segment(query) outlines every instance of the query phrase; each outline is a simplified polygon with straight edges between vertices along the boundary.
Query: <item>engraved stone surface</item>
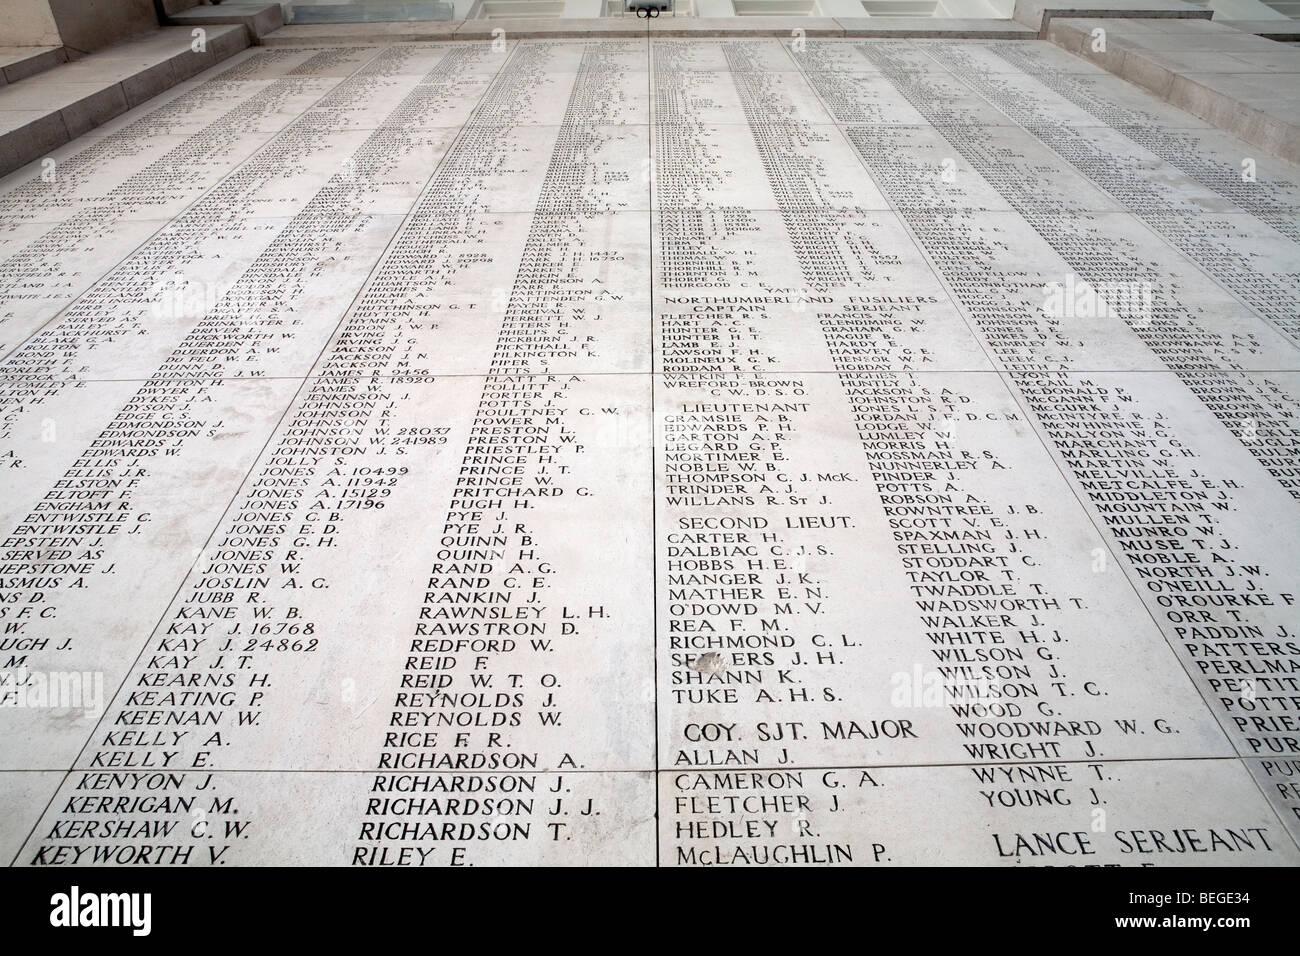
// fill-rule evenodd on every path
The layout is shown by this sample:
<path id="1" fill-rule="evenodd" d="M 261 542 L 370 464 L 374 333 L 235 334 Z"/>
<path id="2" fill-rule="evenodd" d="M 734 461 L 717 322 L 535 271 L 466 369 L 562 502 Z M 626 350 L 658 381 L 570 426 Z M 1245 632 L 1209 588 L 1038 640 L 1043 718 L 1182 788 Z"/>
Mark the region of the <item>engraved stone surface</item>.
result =
<path id="1" fill-rule="evenodd" d="M 1300 851 L 1300 172 L 1044 41 L 773 39 L 511 40 L 245 50 L 0 182 L 0 853 L 14 865 L 1137 865 L 1297 865 Z"/>

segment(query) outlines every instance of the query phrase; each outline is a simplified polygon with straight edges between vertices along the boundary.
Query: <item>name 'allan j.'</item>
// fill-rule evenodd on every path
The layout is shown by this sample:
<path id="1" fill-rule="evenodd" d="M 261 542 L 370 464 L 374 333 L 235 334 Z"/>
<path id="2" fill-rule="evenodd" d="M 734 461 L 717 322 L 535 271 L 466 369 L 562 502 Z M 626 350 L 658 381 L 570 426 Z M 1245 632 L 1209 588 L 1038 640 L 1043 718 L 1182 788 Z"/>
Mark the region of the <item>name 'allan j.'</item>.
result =
<path id="1" fill-rule="evenodd" d="M 74 884 L 68 893 L 57 893 L 51 896 L 50 924 L 55 927 L 130 927 L 136 937 L 151 935 L 151 893 L 111 893 L 83 892 Z"/>

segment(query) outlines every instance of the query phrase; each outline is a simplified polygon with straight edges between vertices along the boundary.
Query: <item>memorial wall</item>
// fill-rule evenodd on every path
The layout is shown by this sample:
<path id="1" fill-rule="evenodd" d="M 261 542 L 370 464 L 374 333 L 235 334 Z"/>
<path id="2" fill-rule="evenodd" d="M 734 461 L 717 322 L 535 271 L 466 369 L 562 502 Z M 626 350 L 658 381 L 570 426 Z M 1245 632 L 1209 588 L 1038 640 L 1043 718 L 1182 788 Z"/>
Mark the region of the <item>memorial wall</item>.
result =
<path id="1" fill-rule="evenodd" d="M 582 40 L 257 48 L 229 60 L 0 182 L 0 853 L 18 865 L 1296 865 L 1300 859 L 1300 171 L 1041 41 L 818 40 Z"/>

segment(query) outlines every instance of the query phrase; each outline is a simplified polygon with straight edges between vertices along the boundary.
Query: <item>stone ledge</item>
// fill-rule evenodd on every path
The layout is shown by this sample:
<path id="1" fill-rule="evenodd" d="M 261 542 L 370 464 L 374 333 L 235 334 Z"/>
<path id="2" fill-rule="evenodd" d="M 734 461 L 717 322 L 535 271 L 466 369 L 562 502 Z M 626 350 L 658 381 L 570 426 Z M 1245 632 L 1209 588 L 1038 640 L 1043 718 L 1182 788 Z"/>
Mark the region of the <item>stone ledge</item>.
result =
<path id="1" fill-rule="evenodd" d="M 835 18 L 821 17 L 746 16 L 717 18 L 663 17 L 647 21 L 650 35 L 666 37 L 743 36 L 773 36 L 790 37 L 794 29 L 803 29 L 805 37 L 842 37 L 845 29 Z"/>
<path id="2" fill-rule="evenodd" d="M 283 9 L 279 3 L 226 3 L 218 6 L 197 7 L 169 15 L 168 20 L 169 25 L 188 27 L 222 24 L 239 24 L 245 27 L 253 44 L 260 44 L 262 38 L 284 26 Z"/>
<path id="3" fill-rule="evenodd" d="M 1212 22 L 1171 36 L 1142 21 L 1097 19 L 1057 19 L 1050 24 L 1048 40 L 1116 75 L 1196 117 L 1292 162 L 1300 162 L 1300 50 Z M 1105 29 L 1105 51 L 1093 51 L 1091 40 L 1094 29 Z"/>
<path id="4" fill-rule="evenodd" d="M 1084 4 L 1072 7 L 1058 7 L 1053 5 L 1053 0 L 1017 0 L 1013 13 L 1014 20 L 1037 31 L 1039 38 L 1047 38 L 1051 22 L 1056 18 L 1119 19 L 1211 19 L 1214 11 L 1180 0 L 1101 0 L 1090 5 Z"/>
<path id="5" fill-rule="evenodd" d="M 18 82 L 69 61 L 66 49 L 60 46 L 46 47 L 0 47 L 0 87 Z"/>
<path id="6" fill-rule="evenodd" d="M 242 25 L 218 25 L 209 31 L 206 51 L 192 51 L 189 29 L 170 26 L 146 37 L 117 44 L 18 83 L 0 87 L 0 177 L 42 156 L 51 149 L 81 135 L 250 46 L 247 31 Z"/>
<path id="7" fill-rule="evenodd" d="M 1239 31 L 1278 41 L 1300 41 L 1300 20 L 1278 19 L 1276 20 L 1219 20 L 1215 22 Z"/>
<path id="8" fill-rule="evenodd" d="M 362 3 L 347 3 L 329 2 L 319 3 L 294 1 L 290 5 L 289 13 L 290 22 L 297 24 L 372 23 L 383 22 L 428 22 L 449 21 L 454 19 L 454 4 L 445 0 L 420 0 L 414 3 L 403 0 L 368 0 Z"/>
<path id="9" fill-rule="evenodd" d="M 616 18 L 570 19 L 494 19 L 451 21 L 444 22 L 453 27 L 453 38 L 467 40 L 491 40 L 496 30 L 504 30 L 507 37 L 513 39 L 539 39 L 544 38 L 567 39 L 594 38 L 642 38 L 648 35 L 647 20 L 620 17 Z"/>
<path id="10" fill-rule="evenodd" d="M 1012 20 L 911 17 L 777 17 L 663 18 L 642 21 L 632 17 L 539 19 L 500 19 L 432 22 L 289 24 L 260 40 L 270 46 L 451 40 L 489 40 L 500 29 L 511 39 L 555 39 L 668 37 L 788 37 L 798 28 L 808 37 L 841 37 L 1011 39 L 1034 39 L 1036 31 Z"/>
<path id="11" fill-rule="evenodd" d="M 407 22 L 358 24 L 354 23 L 287 25 L 261 38 L 261 44 L 268 46 L 302 46 L 450 40 L 463 21 Z"/>
<path id="12" fill-rule="evenodd" d="M 1012 20 L 963 18 L 893 17 L 841 17 L 836 20 L 844 29 L 844 35 L 848 37 L 896 37 L 900 38 L 1031 39 L 1037 36 L 1036 31 Z"/>

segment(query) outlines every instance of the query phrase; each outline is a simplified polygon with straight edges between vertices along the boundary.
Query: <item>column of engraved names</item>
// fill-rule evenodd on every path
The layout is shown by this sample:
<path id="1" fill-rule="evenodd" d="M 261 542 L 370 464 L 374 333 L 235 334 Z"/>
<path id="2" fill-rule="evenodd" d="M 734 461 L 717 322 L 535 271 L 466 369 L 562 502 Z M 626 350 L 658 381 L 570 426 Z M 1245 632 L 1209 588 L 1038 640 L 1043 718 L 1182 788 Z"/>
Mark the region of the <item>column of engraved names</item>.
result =
<path id="1" fill-rule="evenodd" d="M 1297 638 L 1297 590 L 1292 575 L 1265 549 L 1249 541 L 1242 519 L 1250 520 L 1255 501 L 1268 500 L 1267 513 L 1277 515 L 1281 500 L 1260 495 L 1258 481 L 1215 475 L 1207 469 L 1204 448 L 1180 438 L 1179 422 L 1150 409 L 1150 399 L 1118 378 L 1027 372 L 1011 374 L 1013 381 L 1104 527 L 1111 533 L 1143 597 L 1243 755 L 1265 758 L 1260 769 L 1269 778 L 1293 777 L 1294 755 L 1300 752 L 1300 642 Z M 1284 819 L 1294 830 L 1300 805 L 1293 786 L 1265 787 L 1265 793 L 1283 807 Z"/>
<path id="2" fill-rule="evenodd" d="M 812 635 L 818 666 L 840 657 L 855 668 L 856 689 L 794 711 L 803 720 L 693 725 L 737 740 L 782 741 L 781 747 L 710 748 L 709 757 L 807 767 L 844 766 L 865 745 L 901 764 L 919 759 L 916 741 L 924 741 L 929 760 L 1021 761 L 1024 765 L 968 767 L 974 807 L 1007 823 L 975 858 L 1010 859 L 1042 853 L 1040 838 L 1061 854 L 1097 854 L 1087 829 L 1116 776 L 1092 760 L 1133 749 L 1123 737 L 1142 733 L 1133 717 L 1104 728 L 1098 706 L 1067 699 L 1108 695 L 1110 683 L 1095 659 L 1069 652 L 1079 612 L 1113 602 L 1106 589 L 1069 588 L 1069 568 L 1041 558 L 1053 550 L 1042 533 L 1063 516 L 1043 513 L 1014 474 L 1026 466 L 1024 443 L 1001 449 L 1020 417 L 995 378 L 848 373 L 876 366 L 887 353 L 870 330 L 899 326 L 908 313 L 937 313 L 932 297 L 894 286 L 883 296 L 866 283 L 888 278 L 891 266 L 908 266 L 906 257 L 878 252 L 868 237 L 853 234 L 854 214 L 824 208 L 839 183 L 807 162 L 781 162 L 782 136 L 802 141 L 809 132 L 803 124 L 771 125 L 757 103 L 773 103 L 772 116 L 784 116 L 790 92 L 764 87 L 762 97 L 749 97 L 749 120 L 769 134 L 756 137 L 770 185 L 782 209 L 812 202 L 812 221 L 834 223 L 825 240 L 850 251 L 854 296 L 812 296 L 819 326 L 842 379 L 871 464 L 882 512 L 917 609 L 915 624 L 886 613 L 870 633 L 889 636 L 881 657 L 907 660 L 906 687 L 890 681 L 899 674 L 861 673 L 863 648 L 876 646 L 858 627 L 831 646 L 825 634 Z M 834 814 L 848 808 L 869 814 L 900 777 L 865 774 L 855 793 L 834 792 L 840 785 L 788 773 L 675 776 L 676 789 L 710 793 L 676 796 L 676 812 L 725 815 L 719 822 L 678 821 L 678 863 L 867 862 L 903 858 L 919 849 L 860 830 L 824 851 L 781 845 L 774 822 L 749 815 L 780 812 L 781 801 L 797 791 L 794 821 L 800 835 L 844 834 Z M 713 403 L 685 406 L 667 425 L 666 491 L 720 493 L 728 466 L 708 462 L 724 432 L 743 435 L 744 411 L 772 413 L 777 407 Z M 752 330 L 777 313 L 761 314 L 789 296 L 669 297 L 668 301 L 689 309 L 659 316 L 673 342 L 727 343 L 739 317 Z M 802 446 L 792 444 L 791 464 L 781 479 L 815 495 L 801 500 L 845 507 L 841 527 L 861 535 L 877 520 L 868 500 L 826 486 L 834 477 Z M 732 558 L 753 554 L 755 542 L 780 546 L 765 521 L 735 517 L 724 539 L 706 519 L 669 541 L 676 554 L 699 558 L 698 545 L 733 547 Z M 680 660 L 721 680 L 735 680 L 743 661 L 721 653 Z M 797 379 L 825 423 L 839 420 L 841 402 L 814 385 L 816 377 Z M 1023 835 L 1019 811 L 1026 807 L 1056 809 L 1048 818 L 1067 830 Z M 1155 724 L 1191 728 L 1186 691 Z M 945 733 L 930 708 L 948 709 L 959 719 Z M 910 635 L 929 641 L 937 664 L 926 665 L 924 645 L 907 648 Z M 829 556 L 831 536 L 824 525 L 813 560 Z M 755 378 L 752 384 L 776 395 L 787 382 Z M 763 588 L 753 587 L 729 595 L 763 600 Z M 707 598 L 711 591 L 678 589 L 677 598 Z M 701 584 L 701 577 L 669 576 L 669 584 Z M 665 372 L 687 359 L 676 344 Z M 785 221 L 792 240 L 808 216 Z M 713 703 L 741 704 L 739 696 L 718 694 Z M 836 584 L 857 567 L 840 561 Z M 698 503 L 737 504 L 740 499 L 700 498 Z M 1075 513 L 1065 525 L 1076 536 L 1082 516 Z M 832 608 L 838 589 L 818 588 Z M 747 579 L 706 582 L 762 584 L 754 573 Z M 748 75 L 736 73 L 737 87 L 756 85 Z M 691 376 L 676 376 L 665 386 L 682 388 Z M 767 796 L 750 798 L 741 789 L 767 789 Z M 860 482 L 859 466 L 838 477 Z M 777 503 L 751 494 L 746 505 Z M 865 220 L 880 230 L 887 215 Z M 684 476 L 698 483 L 673 488 Z M 739 395 L 743 382 L 726 382 Z"/>
<path id="3" fill-rule="evenodd" d="M 615 377 L 589 375 L 609 361 L 608 307 L 620 298 L 621 282 L 611 289 L 591 282 L 592 272 L 625 258 L 610 202 L 596 187 L 619 175 L 600 153 L 616 137 L 620 106 L 607 95 L 625 51 L 585 47 L 545 164 L 535 168 L 542 182 L 510 286 L 491 291 L 499 323 L 439 537 L 438 561 L 430 569 L 383 752 L 351 862 L 361 865 L 463 865 L 499 859 L 541 858 L 560 861 L 598 851 L 599 832 L 589 822 L 609 810 L 610 795 L 589 771 L 614 770 L 594 725 L 581 737 L 584 708 L 579 687 L 589 679 L 599 697 L 588 703 L 616 715 L 628 698 L 646 705 L 631 666 L 613 683 L 603 681 L 595 642 L 619 635 L 626 654 L 648 653 L 622 606 L 568 600 L 584 571 L 564 554 L 599 525 L 613 488 L 601 487 L 605 457 L 636 452 L 620 446 L 618 428 L 592 436 L 582 419 L 624 413 L 629 395 Z M 463 142 L 473 151 L 451 156 L 445 175 L 455 177 L 455 164 L 484 155 L 478 128 L 511 130 L 528 115 L 530 102 L 518 94 L 546 72 L 551 48 L 521 47 L 500 84 L 488 90 Z M 478 820 L 457 819 L 457 806 L 482 808 Z M 448 795 L 458 790 L 483 794 L 469 799 Z M 599 385 L 601 410 L 589 408 Z M 608 570 L 618 576 L 625 568 L 617 561 Z"/>
<path id="4" fill-rule="evenodd" d="M 48 223 L 0 264 L 0 340 L 0 355 L 55 314 L 97 276 L 81 274 L 89 265 L 104 260 L 111 264 L 140 241 L 139 229 L 156 230 L 145 217 L 164 218 L 212 187 L 220 177 L 259 148 L 281 126 L 292 121 L 291 107 L 314 99 L 339 80 L 317 75 L 338 60 L 338 52 L 264 51 L 156 107 L 123 128 L 96 139 L 54 165 L 51 177 L 36 175 L 0 197 L 0 222 L 24 236 L 23 224 Z M 4 366 L 8 373 L 40 373 L 57 356 L 60 343 L 50 339 L 45 349 L 27 350 L 23 361 Z M 105 303 L 101 298 L 97 308 L 75 309 L 68 315 L 81 335 L 92 336 L 104 330 L 100 323 Z M 119 184 L 105 190 L 98 182 L 126 156 L 146 160 Z M 282 64 L 295 64 L 268 84 L 246 81 Z M 159 277 L 183 268 L 183 258 L 160 264 Z M 192 130 L 198 116 L 205 118 L 227 105 L 204 125 Z M 179 130 L 185 139 L 172 145 Z"/>
<path id="5" fill-rule="evenodd" d="M 1290 715 L 1260 715 L 1251 676 L 1272 673 L 1287 683 L 1296 666 L 1296 646 L 1288 628 L 1294 591 L 1270 566 L 1264 550 L 1242 539 L 1252 508 L 1243 494 L 1241 465 L 1216 475 L 1205 450 L 1185 436 L 1193 412 L 1171 416 L 1135 385 L 1145 380 L 1048 371 L 1062 361 L 1050 352 L 1038 353 L 1035 339 L 1050 343 L 1072 363 L 1084 358 L 1070 354 L 1069 332 L 1038 335 L 1044 320 L 1026 287 L 982 264 L 1000 261 L 978 221 L 958 213 L 925 213 L 915 207 L 904 180 L 894 176 L 864 128 L 849 132 L 870 170 L 883 183 L 992 353 L 1001 357 L 1020 396 L 1109 531 L 1143 597 L 1243 753 L 1286 754 L 1295 748 Z M 1208 370 L 1233 364 L 1224 336 L 1194 324 L 1171 290 L 1160 288 L 1161 275 L 1131 264 L 1127 271 L 1097 229 L 1034 209 L 1013 176 L 1004 175 L 973 141 L 972 129 L 944 127 L 944 136 L 1023 215 L 1049 247 L 1084 276 L 1105 277 L 1140 274 L 1157 289 L 1151 314 L 1115 316 L 1137 339 L 1159 349 L 1160 361 L 1198 396 L 1217 402 L 1215 383 L 1228 375 Z M 888 63 L 886 55 L 872 47 L 871 55 L 917 108 L 924 113 L 929 102 L 923 78 Z M 1287 710 L 1294 706 L 1281 697 L 1271 708 Z M 1231 378 L 1249 382 L 1257 376 L 1235 372 Z M 1268 497 L 1278 490 L 1255 484 Z"/>
<path id="6" fill-rule="evenodd" d="M 1281 385 L 1273 385 L 1273 402 L 1262 401 L 1260 377 L 1216 371 L 1238 367 L 1230 347 L 1244 336 L 1231 337 L 1200 326 L 1156 271 L 1145 269 L 1103 232 L 1079 229 L 1076 218 L 1043 212 L 1041 196 L 1032 204 L 1024 187 L 1017 187 L 1015 176 L 993 175 L 990 182 L 1065 262 L 1096 289 L 1130 281 L 1144 282 L 1154 290 L 1145 312 L 1119 306 L 1118 316 L 1209 409 L 1270 472 L 1289 457 L 1300 439 L 1293 425 L 1286 425 L 1298 403 Z M 1249 551 L 1232 561 L 1216 550 L 1173 558 L 1166 554 L 1151 554 L 1152 542 L 1140 538 L 1119 544 L 1141 577 L 1240 577 L 1239 581 L 1217 585 L 1216 590 L 1262 589 L 1260 565 L 1253 563 Z M 1149 494 L 1160 498 L 1155 504 L 1184 500 L 1203 502 L 1216 495 L 1220 505 L 1188 504 L 1188 511 L 1201 514 L 1204 525 L 1197 550 L 1209 544 L 1216 525 L 1212 512 L 1228 509 L 1224 502 L 1236 485 L 1231 478 L 1224 489 L 1207 476 L 1194 481 L 1154 461 L 1138 471 Z M 1248 744 L 1253 752 L 1296 753 L 1295 716 L 1248 717 L 1238 713 L 1234 719 L 1238 729 L 1283 734 L 1281 741 L 1254 739 Z M 1125 462 L 1113 462 L 1108 469 L 1095 457 L 1085 475 L 1096 484 L 1089 496 L 1109 493 L 1115 501 L 1141 498 L 1126 490 Z M 997 165 L 980 147 L 972 128 L 945 127 L 944 136 L 981 174 Z M 1298 665 L 1286 660 L 1297 652 L 1294 644 L 1265 643 L 1258 650 L 1268 661 L 1241 665 L 1272 671 Z M 924 114 L 928 105 L 921 77 L 886 69 L 887 74 Z M 1080 138 L 1077 131 L 1058 125 L 1035 128 L 1039 135 Z M 1230 709 L 1252 709 L 1247 701 L 1220 701 Z M 1146 584 L 1148 591 L 1178 587 L 1172 582 L 1166 585 Z M 873 49 L 871 56 L 887 65 L 888 56 Z M 1221 535 L 1223 550 L 1240 550 Z M 1295 708 L 1279 698 L 1275 706 L 1288 711 Z M 1165 546 L 1169 550 L 1183 550 L 1176 540 Z M 1192 457 L 1191 449 L 1183 447 L 1178 457 Z M 1260 345 L 1252 343 L 1245 353 L 1258 353 Z M 1032 364 L 1015 363 L 1010 368 L 1033 368 Z M 1161 444 L 1144 436 L 1148 448 Z M 1287 637 L 1291 633 L 1282 625 L 1278 636 Z M 1238 636 L 1230 626 L 1223 636 Z M 1225 402 L 1225 393 L 1237 400 Z"/>
<path id="7" fill-rule="evenodd" d="M 945 137 L 988 179 L 1087 284 L 1115 301 L 1111 307 L 1212 412 L 1242 439 L 1242 444 L 1299 499 L 1294 458 L 1300 450 L 1300 435 L 1289 421 L 1300 402 L 1279 383 L 1261 384 L 1250 378 L 1199 371 L 1240 368 L 1242 361 L 1266 362 L 1272 367 L 1295 367 L 1300 354 L 1248 333 L 1220 334 L 1196 321 L 1191 291 L 1180 293 L 1159 271 L 1143 267 L 1138 258 L 1104 233 L 1079 230 L 1034 194 L 1033 183 L 983 145 L 976 129 L 946 126 Z M 1294 321 L 1268 314 L 1295 298 L 1282 276 L 1261 274 L 1258 243 L 1213 242 L 1213 248 L 1187 248 L 1195 236 L 1208 243 L 1217 217 L 1194 206 L 1182 212 L 1179 191 L 1175 185 L 1130 174 L 1127 164 L 1076 126 L 1051 121 L 1030 97 L 1008 95 L 962 51 L 951 51 L 955 72 L 1030 131 L 1255 310 L 1294 338 Z M 1293 260 L 1300 252 L 1294 238 L 1267 237 L 1285 218 L 1261 213 L 1283 207 L 1297 191 L 1279 182 L 1245 182 L 1204 157 L 1197 162 L 1191 137 L 1148 124 L 1139 127 L 1137 114 L 1077 89 L 1078 78 L 1043 76 L 1043 82 L 1143 144 L 1157 147 L 1158 155 L 1259 216 L 1258 240 L 1288 249 Z M 1130 297 L 1109 293 L 1127 288 L 1142 292 Z M 1222 401 L 1230 389 L 1234 401 Z"/>
<path id="8" fill-rule="evenodd" d="M 102 669 L 112 687 L 131 658 L 116 643 L 135 634 L 109 628 L 118 640 L 105 640 L 102 588 L 121 590 L 137 584 L 128 570 L 160 551 L 153 539 L 161 526 L 152 509 L 188 455 L 201 455 L 221 434 L 241 403 L 265 390 L 272 401 L 287 401 L 289 388 L 279 381 L 258 389 L 234 380 L 274 375 L 284 343 L 325 338 L 328 332 L 291 315 L 305 278 L 315 274 L 365 218 L 335 210 L 366 190 L 363 184 L 336 177 L 288 223 L 232 214 L 321 148 L 314 123 L 299 121 L 81 297 L 56 323 L 14 352 L 3 365 L 20 376 L 8 393 L 29 404 L 20 411 L 35 417 L 42 403 L 75 400 L 78 374 L 92 380 L 121 373 L 89 364 L 113 345 L 184 333 L 144 382 L 128 390 L 122 407 L 5 539 L 8 601 L 30 608 L 31 623 L 21 622 L 18 631 L 60 631 L 59 647 L 38 646 L 86 669 Z M 218 242 L 243 230 L 276 234 L 270 246 L 220 298 L 203 297 L 164 315 L 175 322 L 157 323 L 144 291 L 160 275 L 182 275 L 201 258 L 199 242 Z M 345 105 L 365 97 L 378 85 L 375 79 L 357 77 L 340 84 L 321 106 Z M 181 575 L 192 555 L 170 552 L 157 557 L 159 575 Z M 374 140 L 357 155 L 382 166 L 390 152 Z M 130 603 L 115 613 L 138 627 L 150 618 Z M 28 375 L 42 377 L 37 401 L 25 381 Z M 154 592 L 162 600 L 173 590 L 164 577 Z M 33 647 L 49 637 L 32 633 Z M 104 760 L 137 760 L 124 754 Z M 70 724 L 54 737 L 73 732 Z M 214 488 L 224 501 L 225 487 Z"/>
<path id="9" fill-rule="evenodd" d="M 664 862 L 689 865 L 853 862 L 871 853 L 861 834 L 826 836 L 809 818 L 830 803 L 807 767 L 822 766 L 828 740 L 871 737 L 915 738 L 907 721 L 835 720 L 855 693 L 841 669 L 858 645 L 843 634 L 825 569 L 850 547 L 857 520 L 841 503 L 838 483 L 857 480 L 831 468 L 806 437 L 809 424 L 840 411 L 806 373 L 780 373 L 781 354 L 769 344 L 769 328 L 808 319 L 809 310 L 868 269 L 850 218 L 831 208 L 828 173 L 802 155 L 801 144 L 826 142 L 827 133 L 801 122 L 787 102 L 789 76 L 770 81 L 755 66 L 780 48 L 762 43 L 683 44 L 656 59 L 655 100 L 672 125 L 656 124 L 657 149 L 668 156 L 694 156 L 700 170 L 659 167 L 655 241 L 668 253 L 655 278 L 664 306 L 657 314 L 661 466 L 658 483 L 661 658 L 661 805 L 666 811 L 660 834 Z M 739 151 L 730 129 L 716 146 L 695 111 L 707 106 L 710 88 L 683 68 L 718 51 L 739 98 L 748 142 Z M 751 164 L 750 152 L 766 173 L 777 210 L 720 207 L 708 198 Z M 748 245 L 748 233 L 790 256 L 791 268 L 771 275 Z M 773 222 L 780 233 L 761 232 Z"/>
<path id="10" fill-rule="evenodd" d="M 1255 150 L 1243 143 L 1235 151 L 1193 131 L 1165 128 L 1154 115 L 1119 103 L 1099 89 L 1084 85 L 1078 76 L 1037 65 L 1032 53 L 1012 44 L 992 44 L 991 54 L 1024 70 L 1032 79 L 1187 176 L 1187 181 L 1204 187 L 1236 206 L 1227 217 L 1178 202 L 1173 190 L 1153 178 L 1132 175 L 1115 154 L 1080 130 L 1054 120 L 1036 97 L 1023 95 L 1023 90 L 1007 90 L 967 52 L 941 44 L 932 51 L 951 70 L 1118 200 L 1256 312 L 1277 326 L 1295 342 L 1300 340 L 1300 314 L 1296 307 L 1298 288 L 1293 274 L 1270 268 L 1262 253 L 1282 264 L 1300 254 L 1300 231 L 1289 211 L 1300 197 L 1300 183 L 1283 178 L 1298 171 L 1294 165 L 1262 155 L 1258 162 L 1283 175 L 1256 172 Z"/>
<path id="11" fill-rule="evenodd" d="M 834 286 L 848 284 L 852 276 L 840 244 L 847 238 L 841 228 L 845 223 L 845 213 L 835 208 L 826 193 L 826 177 L 816 158 L 809 154 L 808 143 L 837 135 L 831 127 L 818 128 L 799 122 L 795 115 L 782 109 L 782 89 L 773 81 L 785 78 L 785 74 L 764 72 L 747 54 L 744 46 L 726 43 L 724 50 L 732 79 L 742 103 L 745 119 L 761 158 L 791 246 L 799 262 L 806 282 L 813 286 Z"/>
<path id="12" fill-rule="evenodd" d="M 304 556 L 337 546 L 337 536 L 373 503 L 376 483 L 349 481 L 344 477 L 362 444 L 359 436 L 381 397 L 326 375 L 312 380 L 240 491 L 91 741 L 91 748 L 33 837 L 28 863 L 225 864 L 259 834 L 251 819 L 241 818 L 233 779 L 217 775 L 263 732 L 285 676 L 321 651 L 322 626 L 304 595 L 329 586 L 327 580 L 303 575 Z M 288 338 L 275 327 L 300 326 L 302 335 L 324 342 L 332 329 L 291 317 L 309 276 L 319 272 L 321 260 L 337 261 L 345 238 L 369 219 L 354 212 L 396 157 L 416 146 L 423 134 L 404 130 L 390 118 L 371 132 L 343 169 L 332 175 L 170 356 L 157 377 L 169 402 L 153 411 L 170 424 L 184 395 L 203 388 L 217 389 L 237 375 L 250 354 L 272 362 L 276 350 L 259 347 L 269 337 Z M 400 76 L 409 55 L 400 48 L 379 57 L 377 74 L 350 79 L 291 135 L 265 149 L 247 175 L 253 180 L 294 165 L 321 146 L 310 133 L 331 111 L 361 107 L 387 85 L 386 74 Z M 452 54 L 423 79 L 411 75 L 404 105 L 446 95 L 465 54 Z M 210 215 L 220 199 L 235 209 L 241 192 L 208 197 Z M 168 370 L 168 363 L 211 376 L 196 380 Z M 362 375 L 363 364 L 352 358 L 352 375 Z M 219 432 L 221 422 L 202 423 Z"/>
<path id="13" fill-rule="evenodd" d="M 725 257 L 709 240 L 756 233 L 758 226 L 754 216 L 742 206 L 705 203 L 702 197 L 725 182 L 728 174 L 717 148 L 707 139 L 709 131 L 699 115 L 699 105 L 711 102 L 710 74 L 700 75 L 693 56 L 695 44 L 658 42 L 651 45 L 653 72 L 652 100 L 654 121 L 651 170 L 655 175 L 656 266 L 660 278 L 670 287 L 725 287 L 739 275 L 740 264 Z"/>

